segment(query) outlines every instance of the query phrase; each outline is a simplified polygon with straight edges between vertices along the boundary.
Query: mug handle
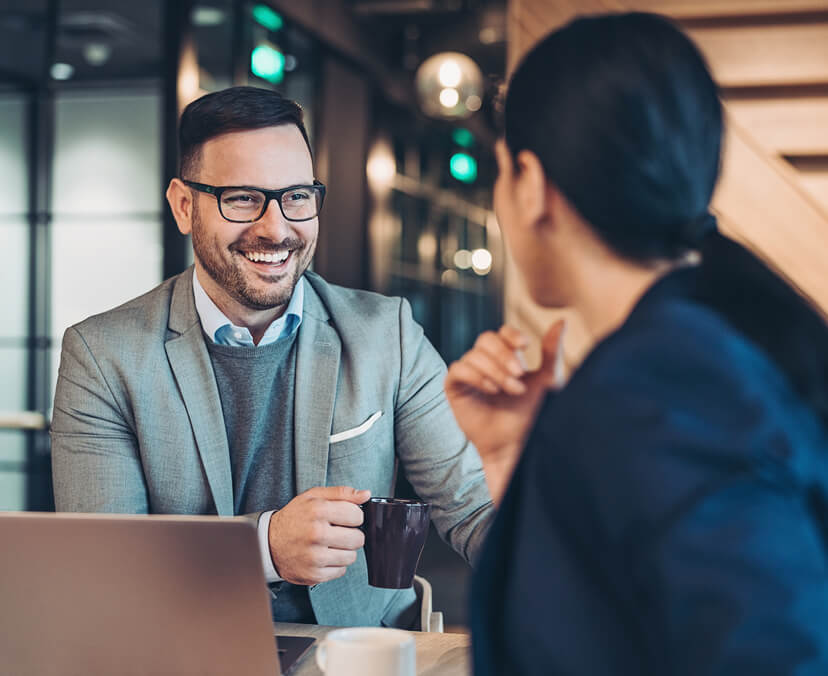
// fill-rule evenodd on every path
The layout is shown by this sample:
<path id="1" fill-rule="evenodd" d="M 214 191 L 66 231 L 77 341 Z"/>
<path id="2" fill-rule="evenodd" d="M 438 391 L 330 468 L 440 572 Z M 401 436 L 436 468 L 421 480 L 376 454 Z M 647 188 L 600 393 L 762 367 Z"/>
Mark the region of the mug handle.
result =
<path id="1" fill-rule="evenodd" d="M 315 658 L 318 666 L 324 673 L 326 670 L 326 664 L 327 660 L 326 649 L 327 640 L 321 640 L 317 646 L 315 653 Z"/>

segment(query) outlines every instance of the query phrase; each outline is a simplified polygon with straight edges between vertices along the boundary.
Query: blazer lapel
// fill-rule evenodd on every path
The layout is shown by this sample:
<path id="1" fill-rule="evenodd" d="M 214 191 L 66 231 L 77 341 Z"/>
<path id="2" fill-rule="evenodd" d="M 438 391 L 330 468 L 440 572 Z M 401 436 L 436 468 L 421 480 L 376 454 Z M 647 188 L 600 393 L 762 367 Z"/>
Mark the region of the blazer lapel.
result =
<path id="1" fill-rule="evenodd" d="M 173 334 L 166 342 L 165 349 L 187 411 L 204 469 L 218 514 L 222 516 L 233 516 L 234 506 L 229 449 L 217 385 L 193 299 L 191 268 L 188 274 L 180 276 L 173 289 L 168 326 Z"/>
<path id="2" fill-rule="evenodd" d="M 331 431 L 339 368 L 341 344 L 337 331 L 329 324 L 328 313 L 313 287 L 306 279 L 302 322 L 297 338 L 297 355 L 294 400 L 294 457 L 297 494 L 316 486 L 326 485 L 329 440 Z"/>

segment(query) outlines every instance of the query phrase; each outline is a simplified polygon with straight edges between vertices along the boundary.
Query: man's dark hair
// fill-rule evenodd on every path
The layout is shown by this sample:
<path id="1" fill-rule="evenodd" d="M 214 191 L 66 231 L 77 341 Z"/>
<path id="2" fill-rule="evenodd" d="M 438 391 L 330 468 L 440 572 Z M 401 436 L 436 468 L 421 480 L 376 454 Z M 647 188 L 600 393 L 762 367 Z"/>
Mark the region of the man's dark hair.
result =
<path id="1" fill-rule="evenodd" d="M 286 98 L 276 91 L 246 86 L 237 86 L 208 94 L 190 103 L 182 113 L 179 126 L 179 176 L 193 179 L 197 170 L 203 144 L 210 139 L 226 133 L 258 129 L 275 126 L 292 124 L 297 126 L 310 150 L 310 145 L 303 119 L 303 110 L 296 102 Z"/>

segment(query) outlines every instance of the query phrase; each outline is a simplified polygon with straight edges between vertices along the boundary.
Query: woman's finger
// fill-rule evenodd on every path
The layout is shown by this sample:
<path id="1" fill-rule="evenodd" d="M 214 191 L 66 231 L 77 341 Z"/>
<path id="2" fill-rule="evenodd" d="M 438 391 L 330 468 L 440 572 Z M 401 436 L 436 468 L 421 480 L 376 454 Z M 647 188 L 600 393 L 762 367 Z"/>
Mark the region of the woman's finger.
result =
<path id="1" fill-rule="evenodd" d="M 494 395 L 500 393 L 501 389 L 488 376 L 474 368 L 473 366 L 463 361 L 459 361 L 454 363 L 449 367 L 446 382 L 446 389 L 448 390 L 460 387 L 468 388 L 488 394 Z"/>
<path id="2" fill-rule="evenodd" d="M 525 374 L 525 368 L 516 355 L 515 348 L 504 340 L 500 334 L 496 334 L 492 332 L 486 332 L 479 337 L 472 352 L 484 352 L 493 360 L 498 363 L 499 367 L 515 378 L 519 378 Z"/>
<path id="3" fill-rule="evenodd" d="M 507 393 L 516 395 L 523 394 L 526 390 L 525 385 L 508 370 L 504 366 L 498 359 L 494 358 L 487 352 L 481 349 L 475 348 L 463 357 L 464 362 L 474 367 L 478 372 L 492 381 L 500 388 Z"/>
<path id="4" fill-rule="evenodd" d="M 498 335 L 514 350 L 521 350 L 527 348 L 529 345 L 529 340 L 527 336 L 518 329 L 505 323 L 498 331 Z"/>

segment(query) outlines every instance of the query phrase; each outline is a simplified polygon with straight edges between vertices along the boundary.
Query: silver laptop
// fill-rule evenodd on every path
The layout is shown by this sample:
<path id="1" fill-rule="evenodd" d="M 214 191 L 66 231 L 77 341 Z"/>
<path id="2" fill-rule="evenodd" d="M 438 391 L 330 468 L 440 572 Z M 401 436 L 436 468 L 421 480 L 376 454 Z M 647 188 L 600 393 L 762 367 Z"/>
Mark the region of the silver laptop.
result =
<path id="1" fill-rule="evenodd" d="M 268 594 L 260 560 L 255 527 L 247 520 L 191 517 L 16 513 L 0 513 L 0 673 L 22 676 L 189 674 L 204 676 L 235 674 L 272 676 L 280 674 L 280 660 L 274 640 Z M 287 672 L 314 640 L 276 637 L 276 642 L 283 650 L 281 671 Z"/>

